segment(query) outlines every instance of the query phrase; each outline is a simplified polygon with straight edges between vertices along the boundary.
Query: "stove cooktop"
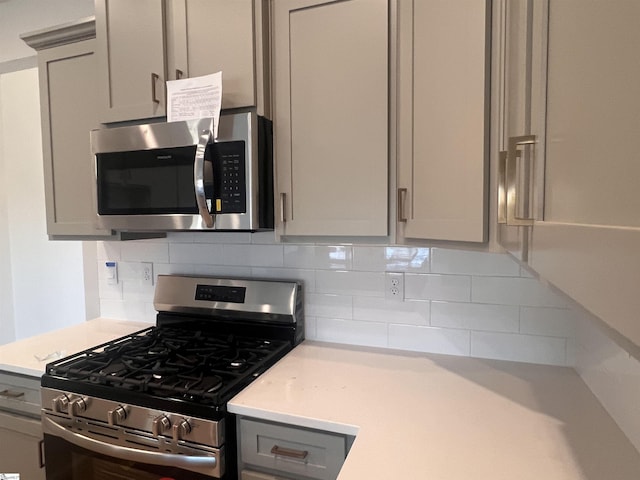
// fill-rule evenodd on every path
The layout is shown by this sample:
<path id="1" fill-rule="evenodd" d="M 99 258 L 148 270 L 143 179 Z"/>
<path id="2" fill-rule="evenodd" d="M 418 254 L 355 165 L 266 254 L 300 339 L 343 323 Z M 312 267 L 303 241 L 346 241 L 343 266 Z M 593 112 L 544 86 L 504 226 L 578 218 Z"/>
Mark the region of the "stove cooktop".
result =
<path id="1" fill-rule="evenodd" d="M 48 364 L 42 380 L 42 386 L 154 408 L 181 412 L 210 419 L 213 412 L 220 413 L 226 411 L 226 402 L 293 347 L 289 341 L 258 338 L 224 333 L 216 333 L 193 325 L 186 328 L 152 327 Z"/>

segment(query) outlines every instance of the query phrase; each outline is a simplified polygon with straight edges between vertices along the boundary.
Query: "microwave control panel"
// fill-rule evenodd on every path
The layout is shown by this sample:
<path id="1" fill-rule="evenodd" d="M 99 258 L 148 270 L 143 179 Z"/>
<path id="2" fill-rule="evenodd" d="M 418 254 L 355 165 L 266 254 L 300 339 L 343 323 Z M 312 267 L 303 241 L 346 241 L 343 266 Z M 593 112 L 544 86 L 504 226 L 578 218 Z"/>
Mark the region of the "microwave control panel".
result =
<path id="1" fill-rule="evenodd" d="M 212 208 L 212 213 L 224 214 L 227 213 L 246 213 L 246 186 L 245 145 L 245 141 L 231 141 L 227 142 L 214 143 L 212 147 L 214 162 L 213 170 L 214 180 L 214 196 Z"/>

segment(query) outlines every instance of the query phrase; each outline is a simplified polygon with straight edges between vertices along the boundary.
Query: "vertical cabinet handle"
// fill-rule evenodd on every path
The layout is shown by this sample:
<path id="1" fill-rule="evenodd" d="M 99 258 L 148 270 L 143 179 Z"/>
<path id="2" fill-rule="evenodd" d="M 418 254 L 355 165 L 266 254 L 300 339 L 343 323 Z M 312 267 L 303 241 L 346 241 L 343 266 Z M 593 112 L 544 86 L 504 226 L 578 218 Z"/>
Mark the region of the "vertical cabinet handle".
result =
<path id="1" fill-rule="evenodd" d="M 507 190 L 506 181 L 506 175 L 507 151 L 500 151 L 498 159 L 498 182 L 497 180 L 498 196 L 497 219 L 498 224 L 507 224 L 506 194 Z"/>
<path id="2" fill-rule="evenodd" d="M 398 188 L 397 193 L 397 216 L 398 222 L 407 222 L 408 220 L 405 214 L 406 208 L 406 200 L 408 189 L 406 188 Z"/>
<path id="3" fill-rule="evenodd" d="M 158 104 L 160 103 L 160 101 L 157 97 L 157 83 L 159 79 L 159 75 L 155 73 L 151 73 L 151 92 L 152 102 Z"/>
<path id="4" fill-rule="evenodd" d="M 286 220 L 286 210 L 285 212 L 286 204 L 286 193 L 282 192 L 281 194 L 280 192 L 280 222 L 285 224 Z"/>
<path id="5" fill-rule="evenodd" d="M 39 468 L 43 468 L 45 467 L 44 454 L 44 441 L 42 438 L 38 443 L 38 450 Z"/>
<path id="6" fill-rule="evenodd" d="M 184 74 L 182 70 L 178 69 L 176 69 L 175 72 L 175 77 L 176 79 L 180 79 L 182 78 Z"/>
<path id="7" fill-rule="evenodd" d="M 517 160 L 522 157 L 517 147 L 535 144 L 537 140 L 535 135 L 509 137 L 508 148 L 506 159 L 505 175 L 506 193 L 506 224 L 513 226 L 524 226 L 533 225 L 534 218 L 524 217 L 519 217 L 516 212 L 519 195 L 517 185 L 517 177 L 516 173 L 517 167 Z M 500 214 L 500 207 L 497 213 Z"/>

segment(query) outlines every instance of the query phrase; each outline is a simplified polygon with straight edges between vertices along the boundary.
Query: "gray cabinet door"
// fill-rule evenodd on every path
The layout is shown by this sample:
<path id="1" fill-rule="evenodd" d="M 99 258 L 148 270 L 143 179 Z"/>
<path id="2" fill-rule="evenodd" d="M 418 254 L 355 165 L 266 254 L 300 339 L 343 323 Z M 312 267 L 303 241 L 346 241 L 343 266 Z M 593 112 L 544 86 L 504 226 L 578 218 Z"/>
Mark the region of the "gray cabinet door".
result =
<path id="1" fill-rule="evenodd" d="M 532 2 L 528 0 L 494 2 L 494 28 L 500 31 L 499 38 L 494 47 L 494 52 L 500 64 L 499 75 L 495 80 L 498 84 L 499 101 L 493 103 L 498 105 L 498 130 L 500 150 L 498 178 L 498 225 L 497 234 L 499 243 L 522 262 L 528 262 L 531 217 L 534 209 L 533 191 L 531 185 L 536 166 L 542 161 L 544 134 L 544 89 L 545 75 L 542 51 L 544 44 L 544 31 L 543 2 Z"/>
<path id="2" fill-rule="evenodd" d="M 487 149 L 487 93 L 488 79 L 487 3 L 476 0 L 410 0 L 399 3 L 398 52 L 398 197 L 398 236 L 401 240 L 407 238 L 477 242 L 485 242 L 487 230 L 486 173 Z"/>
<path id="3" fill-rule="evenodd" d="M 98 126 L 97 115 L 99 102 L 96 95 L 97 77 L 96 68 L 97 64 L 94 52 L 95 40 L 88 40 L 42 50 L 38 53 L 41 106 L 47 231 L 50 236 L 107 236 L 112 232 L 97 229 L 94 187 L 94 159 L 90 149 L 89 131 Z"/>
<path id="4" fill-rule="evenodd" d="M 636 346 L 640 348 L 640 296 L 637 289 L 640 284 L 640 190 L 639 186 L 640 170 L 636 140 L 640 133 L 640 64 L 637 53 L 640 37 L 637 21 L 640 16 L 640 3 L 628 1 L 602 2 L 584 2 L 577 0 L 549 0 L 548 5 L 548 32 L 546 136 L 544 155 L 544 181 L 537 184 L 537 191 L 544 201 L 534 223 L 531 243 L 530 264 L 540 275 L 568 294 Z"/>
<path id="5" fill-rule="evenodd" d="M 341 1 L 279 0 L 273 3 L 274 127 L 277 186 L 280 202 L 277 206 L 278 232 L 287 235 L 386 236 L 388 231 L 387 205 L 388 191 L 388 2 L 384 0 L 351 0 Z"/>
<path id="6" fill-rule="evenodd" d="M 20 473 L 22 479 L 45 480 L 45 472 L 43 467 L 42 436 L 42 431 L 39 420 L 29 418 L 3 412 L 0 412 L 0 450 L 0 473 Z"/>
<path id="7" fill-rule="evenodd" d="M 256 106 L 264 94 L 264 84 L 268 70 L 268 64 L 264 62 L 263 56 L 268 47 L 268 40 L 262 37 L 268 33 L 268 24 L 263 30 L 263 23 L 268 15 L 267 5 L 261 0 L 171 0 L 167 5 L 167 49 L 168 79 L 199 76 L 222 71 L 223 90 L 222 109 Z M 259 113 L 263 113 L 261 104 Z"/>
<path id="8" fill-rule="evenodd" d="M 166 79 L 165 66 L 165 11 L 164 0 L 96 0 L 96 32 L 101 101 L 100 122 L 105 123 L 156 117 L 165 115 L 165 83 Z"/>

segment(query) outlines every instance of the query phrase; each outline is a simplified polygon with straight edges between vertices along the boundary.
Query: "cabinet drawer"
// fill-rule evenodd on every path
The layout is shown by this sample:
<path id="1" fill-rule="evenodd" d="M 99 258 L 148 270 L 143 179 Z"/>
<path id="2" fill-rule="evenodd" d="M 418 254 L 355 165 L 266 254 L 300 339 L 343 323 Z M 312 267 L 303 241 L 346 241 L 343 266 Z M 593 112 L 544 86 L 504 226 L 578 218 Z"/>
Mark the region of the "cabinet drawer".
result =
<path id="1" fill-rule="evenodd" d="M 4 372 L 0 372 L 0 410 L 10 411 L 33 416 L 40 416 L 41 403 L 40 394 L 40 379 Z"/>
<path id="2" fill-rule="evenodd" d="M 243 463 L 262 467 L 283 475 L 324 480 L 331 480 L 336 478 L 344 461 L 346 454 L 346 437 L 340 435 L 262 422 L 246 419 L 240 419 L 241 458 Z"/>

